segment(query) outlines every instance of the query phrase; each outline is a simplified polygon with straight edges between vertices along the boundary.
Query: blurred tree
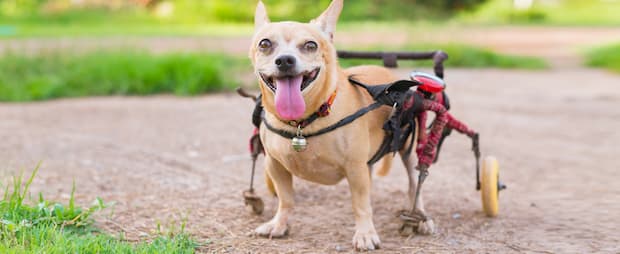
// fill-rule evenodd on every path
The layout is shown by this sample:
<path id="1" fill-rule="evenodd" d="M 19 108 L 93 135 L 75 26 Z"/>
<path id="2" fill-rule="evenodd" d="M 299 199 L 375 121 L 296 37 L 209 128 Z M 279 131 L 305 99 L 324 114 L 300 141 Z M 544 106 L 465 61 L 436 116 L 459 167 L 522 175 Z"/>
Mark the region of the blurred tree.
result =
<path id="1" fill-rule="evenodd" d="M 32 15 L 36 14 L 40 6 L 46 2 L 46 0 L 0 0 L 0 14 L 4 16 L 13 17 L 18 17 Z"/>
<path id="2" fill-rule="evenodd" d="M 480 4 L 485 2 L 487 0 L 417 0 L 417 3 L 425 5 L 432 6 L 436 8 L 441 8 L 448 11 L 452 12 L 461 10 L 466 9 L 470 9 Z M 416 0 L 412 0 L 410 1 L 416 2 Z"/>
<path id="3" fill-rule="evenodd" d="M 157 7 L 166 4 L 172 11 L 168 20 L 172 22 L 190 23 L 213 22 L 252 22 L 254 10 L 257 0 L 0 0 L 0 17 L 44 17 L 50 14 L 57 15 L 69 14 L 66 19 L 73 19 L 88 18 L 96 9 L 109 15 L 111 10 L 116 14 L 128 16 L 147 11 L 156 14 Z M 453 14 L 458 11 L 472 8 L 487 0 L 347 0 L 340 20 L 344 21 L 395 20 L 442 19 Z M 263 0 L 266 5 L 272 20 L 291 20 L 308 21 L 316 17 L 327 7 L 331 0 L 305 0 L 301 1 L 281 0 Z M 78 12 L 91 11 L 91 14 L 82 15 Z"/>

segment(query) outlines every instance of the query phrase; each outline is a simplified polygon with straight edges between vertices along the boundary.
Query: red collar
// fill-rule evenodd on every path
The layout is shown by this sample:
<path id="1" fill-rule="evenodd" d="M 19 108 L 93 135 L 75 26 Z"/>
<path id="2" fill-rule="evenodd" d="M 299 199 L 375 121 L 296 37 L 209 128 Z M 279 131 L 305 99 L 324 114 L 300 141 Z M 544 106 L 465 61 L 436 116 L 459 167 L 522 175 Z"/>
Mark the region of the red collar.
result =
<path id="1" fill-rule="evenodd" d="M 284 123 L 286 123 L 291 126 L 296 127 L 303 129 L 315 120 L 320 117 L 324 117 L 329 115 L 331 110 L 331 106 L 333 103 L 337 94 L 337 88 L 330 96 L 327 101 L 320 106 L 318 110 L 308 117 L 308 118 L 300 120 L 291 120 Z"/>

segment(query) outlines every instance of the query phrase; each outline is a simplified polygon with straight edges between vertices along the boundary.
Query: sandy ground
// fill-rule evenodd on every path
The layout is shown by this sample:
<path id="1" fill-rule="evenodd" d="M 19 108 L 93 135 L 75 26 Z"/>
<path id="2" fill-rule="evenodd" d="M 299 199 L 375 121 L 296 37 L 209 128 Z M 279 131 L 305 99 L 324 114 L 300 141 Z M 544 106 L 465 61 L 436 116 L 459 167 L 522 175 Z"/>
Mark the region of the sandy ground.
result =
<path id="1" fill-rule="evenodd" d="M 438 234 L 405 238 L 398 235 L 397 211 L 403 208 L 407 186 L 405 168 L 398 162 L 387 177 L 374 177 L 373 193 L 374 220 L 383 244 L 379 253 L 620 253 L 620 221 L 617 214 L 620 209 L 619 158 L 620 130 L 620 76 L 601 71 L 579 68 L 579 50 L 585 47 L 619 39 L 620 33 L 616 28 L 510 28 L 480 28 L 471 30 L 412 37 L 408 35 L 394 38 L 396 44 L 412 40 L 460 41 L 488 46 L 504 52 L 544 56 L 553 64 L 551 71 L 520 71 L 447 69 L 446 78 L 454 114 L 481 133 L 483 154 L 496 156 L 500 162 L 502 179 L 509 189 L 501 193 L 499 218 L 486 218 L 481 210 L 480 194 L 474 188 L 474 165 L 468 138 L 453 134 L 446 143 L 439 163 L 433 166 L 425 187 L 427 209 L 438 224 Z M 41 160 L 42 167 L 32 186 L 33 193 L 41 192 L 50 199 L 64 201 L 68 200 L 72 182 L 76 181 L 78 202 L 87 206 L 96 196 L 117 204 L 98 217 L 99 225 L 111 232 L 125 232 L 128 239 L 135 240 L 155 236 L 157 223 L 167 231 L 178 231 L 181 224 L 186 222 L 188 231 L 203 243 L 199 251 L 223 253 L 313 253 L 350 252 L 354 225 L 347 182 L 327 187 L 296 179 L 296 210 L 291 222 L 291 235 L 285 239 L 269 240 L 251 236 L 251 231 L 274 214 L 277 199 L 268 197 L 262 179 L 262 157 L 258 163 L 258 190 L 268 204 L 263 216 L 252 215 L 244 209 L 241 193 L 248 186 L 250 161 L 246 143 L 252 129 L 249 121 L 253 103 L 234 94 L 218 94 L 193 98 L 157 97 L 114 97 L 75 99 L 23 104 L 0 104 L 0 178 L 5 179 L 21 170 L 28 172 Z M 132 41 L 136 46 L 158 50 L 216 50 L 244 53 L 248 38 L 211 39 L 207 38 L 139 38 Z M 116 46 L 127 41 L 114 39 L 70 39 L 1 40 L 0 49 L 20 47 L 27 50 L 84 45 Z M 341 44 L 375 44 L 380 36 L 346 34 L 337 38 Z M 407 70 L 398 70 L 400 76 L 406 78 Z"/>
<path id="2" fill-rule="evenodd" d="M 241 191 L 247 188 L 250 162 L 245 143 L 252 129 L 249 119 L 252 107 L 250 102 L 233 94 L 220 94 L 193 98 L 158 97 L 140 98 L 92 98 L 24 104 L 0 104 L 0 169 L 5 178 L 21 169 L 29 171 L 41 160 L 42 168 L 33 185 L 33 193 L 42 192 L 53 200 L 67 200 L 73 179 L 77 184 L 78 201 L 86 205 L 97 196 L 116 203 L 113 214 L 100 219 L 102 226 L 112 231 L 125 231 L 130 239 L 152 236 L 157 223 L 169 227 L 186 221 L 189 232 L 206 244 L 200 251 L 241 253 L 306 252 L 314 253 L 351 251 L 350 242 L 353 235 L 353 221 L 347 183 L 324 187 L 298 179 L 295 183 L 297 203 L 289 238 L 270 240 L 250 236 L 249 232 L 274 214 L 276 199 L 267 197 L 262 179 L 258 180 L 259 192 L 267 201 L 266 213 L 255 217 L 244 210 Z M 376 253 L 490 252 L 541 253 L 618 253 L 620 196 L 618 148 L 620 120 L 620 76 L 594 70 L 535 72 L 488 70 L 448 70 L 447 77 L 454 114 L 482 133 L 483 154 L 497 156 L 501 164 L 501 177 L 508 185 L 508 190 L 501 193 L 501 212 L 498 218 L 487 218 L 482 214 L 479 194 L 474 188 L 474 166 L 468 139 L 454 134 L 447 142 L 439 163 L 432 167 L 426 186 L 427 208 L 438 224 L 439 231 L 436 235 L 404 238 L 396 233 L 400 223 L 395 214 L 403 207 L 407 182 L 403 166 L 397 162 L 388 177 L 374 179 L 373 193 L 374 221 L 383 242 L 383 249 Z M 262 159 L 258 175 L 262 177 Z"/>

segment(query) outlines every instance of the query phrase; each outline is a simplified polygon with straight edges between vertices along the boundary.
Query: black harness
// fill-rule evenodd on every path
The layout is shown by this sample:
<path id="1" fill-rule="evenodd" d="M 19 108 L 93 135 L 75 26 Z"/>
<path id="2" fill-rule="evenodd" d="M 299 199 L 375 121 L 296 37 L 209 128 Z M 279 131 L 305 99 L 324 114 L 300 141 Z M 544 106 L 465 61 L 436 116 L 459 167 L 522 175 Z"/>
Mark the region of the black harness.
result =
<path id="1" fill-rule="evenodd" d="M 361 109 L 350 115 L 331 125 L 317 131 L 313 133 L 307 133 L 302 136 L 307 137 L 305 138 L 321 135 L 332 131 L 338 128 L 346 125 L 352 122 L 358 118 L 375 109 L 383 104 L 376 102 L 372 104 Z M 297 134 L 289 131 L 278 129 L 269 124 L 264 117 L 264 113 L 261 117 L 263 122 L 267 128 L 269 130 L 285 138 L 290 139 L 297 136 Z"/>
<path id="2" fill-rule="evenodd" d="M 378 150 L 366 164 L 372 165 L 388 153 L 400 150 L 404 145 L 409 137 L 414 137 L 416 129 L 414 116 L 418 113 L 423 111 L 422 106 L 422 97 L 417 93 L 409 88 L 419 85 L 417 81 L 404 80 L 400 80 L 390 84 L 368 86 L 354 79 L 354 77 L 349 77 L 349 82 L 354 85 L 364 88 L 374 99 L 374 103 L 360 109 L 337 122 L 324 128 L 312 133 L 307 133 L 302 136 L 307 138 L 324 134 L 346 125 L 365 115 L 365 114 L 382 106 L 391 106 L 393 111 L 390 117 L 384 124 L 383 128 L 386 134 L 383 141 Z M 253 124 L 258 128 L 262 122 L 268 130 L 281 136 L 288 139 L 296 137 L 297 133 L 292 132 L 276 128 L 267 122 L 265 118 L 260 95 L 256 101 L 256 105 L 252 117 Z M 413 142 L 409 146 L 406 151 L 407 154 L 411 153 Z M 413 103 L 407 107 L 404 107 L 406 101 L 412 101 Z"/>

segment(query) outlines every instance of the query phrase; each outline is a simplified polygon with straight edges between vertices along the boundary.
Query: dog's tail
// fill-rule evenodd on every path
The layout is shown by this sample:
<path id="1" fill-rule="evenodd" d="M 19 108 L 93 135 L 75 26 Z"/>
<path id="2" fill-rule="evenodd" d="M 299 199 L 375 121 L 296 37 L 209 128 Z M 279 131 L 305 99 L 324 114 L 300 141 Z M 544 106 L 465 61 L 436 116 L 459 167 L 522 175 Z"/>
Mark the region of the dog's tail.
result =
<path id="1" fill-rule="evenodd" d="M 393 153 L 389 153 L 381 158 L 379 162 L 379 167 L 376 174 L 379 176 L 386 176 L 390 171 L 392 163 L 392 161 L 394 157 L 392 154 Z"/>

